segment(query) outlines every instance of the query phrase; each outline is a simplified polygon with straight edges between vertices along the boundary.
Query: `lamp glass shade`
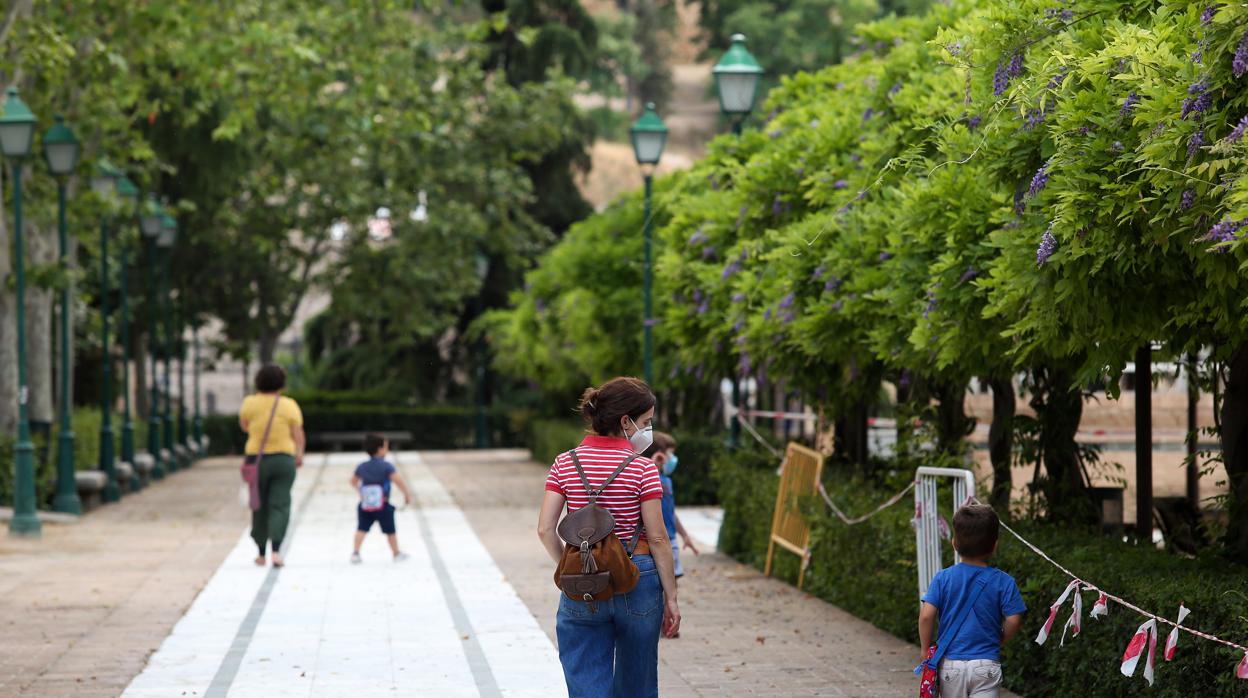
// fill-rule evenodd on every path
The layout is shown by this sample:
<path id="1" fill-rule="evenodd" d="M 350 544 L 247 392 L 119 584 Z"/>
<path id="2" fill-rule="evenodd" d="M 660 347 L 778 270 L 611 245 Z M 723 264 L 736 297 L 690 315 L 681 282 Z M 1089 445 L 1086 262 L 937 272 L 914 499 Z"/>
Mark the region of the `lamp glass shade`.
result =
<path id="1" fill-rule="evenodd" d="M 132 205 L 137 202 L 139 194 L 137 186 L 126 176 L 122 176 L 117 185 L 117 192 L 127 203 Z"/>
<path id="2" fill-rule="evenodd" d="M 58 115 L 52 128 L 47 131 L 43 138 L 43 146 L 45 159 L 52 174 L 59 177 L 68 176 L 75 168 L 79 160 L 81 149 L 80 143 L 70 128 L 65 125 L 63 117 Z"/>
<path id="3" fill-rule="evenodd" d="M 166 213 L 162 213 L 160 217 L 161 221 L 161 227 L 156 240 L 158 246 L 164 248 L 169 248 L 173 246 L 176 240 L 178 229 L 176 220 L 171 216 Z"/>
<path id="4" fill-rule="evenodd" d="M 648 165 L 657 164 L 662 154 L 665 145 L 668 129 L 655 111 L 653 103 L 648 103 L 643 113 L 631 128 L 630 134 L 636 160 L 639 164 Z"/>
<path id="5" fill-rule="evenodd" d="M 29 108 L 20 98 L 16 86 L 7 89 L 7 97 L 2 114 L 0 114 L 0 150 L 6 158 L 20 159 L 29 156 L 31 151 L 36 120 L 34 115 Z"/>
<path id="6" fill-rule="evenodd" d="M 758 83 L 764 71 L 746 48 L 744 35 L 737 34 L 732 37 L 732 45 L 713 69 L 722 112 L 729 114 L 736 115 L 749 113 L 753 108 L 755 102 Z"/>
<path id="7" fill-rule="evenodd" d="M 91 178 L 91 189 L 99 196 L 106 198 L 110 197 L 116 193 L 116 188 L 117 182 L 113 177 L 101 174 L 97 174 Z"/>
<path id="8" fill-rule="evenodd" d="M 140 228 L 143 235 L 149 238 L 155 238 L 160 232 L 163 226 L 162 216 L 163 210 L 159 202 L 153 197 L 149 197 L 143 206 L 140 216 Z"/>

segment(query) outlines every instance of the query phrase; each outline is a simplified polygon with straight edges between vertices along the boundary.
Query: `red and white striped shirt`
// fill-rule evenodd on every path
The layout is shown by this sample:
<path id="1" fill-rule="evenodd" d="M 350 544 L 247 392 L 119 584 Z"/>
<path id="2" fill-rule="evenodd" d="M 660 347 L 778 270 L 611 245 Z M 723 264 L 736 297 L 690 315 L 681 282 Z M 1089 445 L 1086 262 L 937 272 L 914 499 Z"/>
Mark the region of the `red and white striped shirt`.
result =
<path id="1" fill-rule="evenodd" d="M 630 540 L 639 520 L 642 502 L 662 499 L 663 492 L 657 468 L 652 460 L 637 456 L 601 494 L 596 503 L 610 511 L 615 519 L 615 533 L 626 545 Z M 575 451 L 591 487 L 599 487 L 633 452 L 628 439 L 588 435 Z M 548 474 L 546 490 L 562 494 L 567 500 L 568 513 L 574 512 L 588 504 L 588 495 L 569 454 L 564 452 L 557 457 Z M 646 538 L 643 530 L 640 538 Z"/>

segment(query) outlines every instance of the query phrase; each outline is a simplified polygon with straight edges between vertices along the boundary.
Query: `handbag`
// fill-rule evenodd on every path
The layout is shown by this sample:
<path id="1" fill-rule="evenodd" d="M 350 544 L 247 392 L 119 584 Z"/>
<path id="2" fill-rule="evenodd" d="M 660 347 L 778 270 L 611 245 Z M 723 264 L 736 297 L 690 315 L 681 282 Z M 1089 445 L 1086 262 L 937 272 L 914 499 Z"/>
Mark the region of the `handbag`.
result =
<path id="1" fill-rule="evenodd" d="M 915 669 L 915 673 L 920 676 L 919 698 L 940 698 L 939 677 L 939 664 L 949 646 L 972 611 L 987 582 L 987 570 L 979 572 L 974 580 L 975 587 L 968 604 L 963 607 L 958 617 L 941 632 L 936 643 L 930 647 L 923 661 Z"/>
<path id="2" fill-rule="evenodd" d="M 244 456 L 243 462 L 240 468 L 240 474 L 243 481 L 247 484 L 248 492 L 247 503 L 252 512 L 259 510 L 261 505 L 261 499 L 259 489 L 259 476 L 258 472 L 259 464 L 263 457 L 264 451 L 281 397 L 280 392 L 276 395 L 256 456 Z"/>

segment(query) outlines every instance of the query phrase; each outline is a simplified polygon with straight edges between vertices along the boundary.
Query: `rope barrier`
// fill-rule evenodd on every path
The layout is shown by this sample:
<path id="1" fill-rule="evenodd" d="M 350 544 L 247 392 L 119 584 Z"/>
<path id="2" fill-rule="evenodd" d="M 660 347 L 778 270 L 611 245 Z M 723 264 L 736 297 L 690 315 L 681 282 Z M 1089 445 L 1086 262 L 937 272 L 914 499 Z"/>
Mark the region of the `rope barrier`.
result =
<path id="1" fill-rule="evenodd" d="M 905 488 L 867 514 L 854 518 L 850 518 L 839 509 L 831 499 L 822 483 L 818 483 L 818 491 L 827 505 L 842 522 L 848 525 L 854 525 L 865 521 L 895 504 L 916 486 L 916 482 L 912 481 Z"/>
<path id="2" fill-rule="evenodd" d="M 1145 610 L 1083 579 L 1056 561 L 1005 523 L 1001 522 L 1001 526 L 1023 544 L 1042 558 L 1057 568 L 1072 579 L 1079 582 L 1087 589 L 1104 594 L 1106 598 L 1145 617 L 1173 627 L 1190 634 L 1204 639 L 1216 642 L 1248 654 L 1248 647 L 1187 627 L 1158 615 Z M 978 500 L 972 497 L 967 501 L 979 504 Z"/>
<path id="3" fill-rule="evenodd" d="M 761 444 L 775 457 L 782 457 L 782 453 L 767 441 L 757 432 L 749 421 L 740 417 L 740 410 L 735 413 L 738 417 L 737 422 Z"/>

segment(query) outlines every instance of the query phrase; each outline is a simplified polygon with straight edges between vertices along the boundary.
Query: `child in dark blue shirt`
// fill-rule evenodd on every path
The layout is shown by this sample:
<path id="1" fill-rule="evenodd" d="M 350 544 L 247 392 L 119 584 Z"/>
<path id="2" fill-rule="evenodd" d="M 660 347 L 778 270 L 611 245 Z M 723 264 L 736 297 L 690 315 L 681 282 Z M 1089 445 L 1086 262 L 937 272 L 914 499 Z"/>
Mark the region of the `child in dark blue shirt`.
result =
<path id="1" fill-rule="evenodd" d="M 997 549 L 1000 522 L 993 508 L 980 504 L 961 507 L 953 518 L 953 544 L 962 559 L 961 563 L 937 572 L 923 597 L 918 623 L 922 658 L 926 659 L 929 647 L 939 639 L 941 657 L 938 668 L 941 698 L 994 698 L 999 695 L 1001 682 L 1000 647 L 1017 633 L 1021 625 L 1021 614 L 1026 610 L 1015 580 L 1008 574 L 987 564 Z"/>
<path id="2" fill-rule="evenodd" d="M 351 562 L 358 565 L 361 561 L 360 550 L 363 540 L 374 523 L 379 523 L 382 531 L 386 535 L 396 563 L 405 560 L 409 557 L 399 549 L 395 523 L 395 507 L 390 502 L 391 484 L 397 485 L 404 495 L 406 505 L 411 503 L 411 493 L 406 482 L 394 465 L 385 460 L 388 450 L 388 442 L 380 435 L 368 434 L 364 440 L 364 447 L 370 458 L 356 467 L 350 483 L 360 493 L 360 502 L 357 508 L 357 528 Z"/>
<path id="3" fill-rule="evenodd" d="M 683 569 L 680 559 L 680 547 L 677 543 L 677 533 L 683 540 L 684 546 L 690 549 L 695 555 L 700 554 L 677 516 L 675 509 L 673 480 L 671 476 L 675 469 L 678 461 L 675 451 L 677 444 L 673 436 L 656 430 L 653 434 L 652 446 L 643 454 L 654 461 L 659 472 L 663 493 L 661 508 L 667 535 L 672 547 L 674 563 L 674 573 L 677 578 L 683 577 Z"/>

